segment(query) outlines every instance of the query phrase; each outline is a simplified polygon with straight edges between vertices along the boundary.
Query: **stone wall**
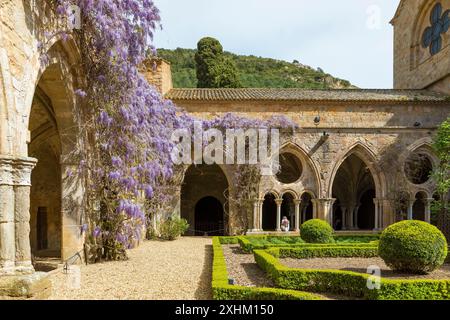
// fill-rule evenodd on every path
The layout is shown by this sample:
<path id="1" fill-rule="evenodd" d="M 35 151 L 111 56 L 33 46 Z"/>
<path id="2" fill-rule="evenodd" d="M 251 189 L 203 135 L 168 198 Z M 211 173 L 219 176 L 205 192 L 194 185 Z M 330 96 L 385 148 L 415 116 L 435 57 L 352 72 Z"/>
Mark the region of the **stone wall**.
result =
<path id="1" fill-rule="evenodd" d="M 77 141 L 78 128 L 74 119 L 80 104 L 73 92 L 79 87 L 82 76 L 80 65 L 80 57 L 75 40 L 65 22 L 58 19 L 50 1 L 36 1 L 9 0 L 0 2 L 0 165 L 2 196 L 0 203 L 0 273 L 32 272 L 30 252 L 30 196 L 43 201 L 44 195 L 32 194 L 40 186 L 30 190 L 31 169 L 36 165 L 36 158 L 28 158 L 32 153 L 43 161 L 37 168 L 36 175 L 52 177 L 57 185 L 48 194 L 48 200 L 53 197 L 55 201 L 52 206 L 53 216 L 59 217 L 50 223 L 51 242 L 60 247 L 62 259 L 67 259 L 82 248 L 84 237 L 80 231 L 83 195 L 81 182 L 67 179 L 67 169 L 77 165 L 68 156 Z M 32 137 L 32 131 L 46 129 L 33 127 L 31 112 L 37 86 L 41 89 L 48 98 L 52 110 L 59 148 L 59 152 L 52 161 L 62 168 L 53 170 L 50 176 L 43 172 L 53 169 L 45 166 L 50 163 L 45 158 L 45 147 L 38 150 L 29 147 Z M 67 39 L 62 42 L 63 32 L 69 33 Z M 21 179 L 8 178 L 12 175 L 22 175 Z M 44 130 L 41 134 L 49 134 Z"/>
<path id="2" fill-rule="evenodd" d="M 450 0 L 402 0 L 398 10 L 392 22 L 394 26 L 394 87 L 398 89 L 421 89 L 428 88 L 445 93 L 450 94 L 450 88 L 448 79 L 441 84 L 434 85 L 434 83 L 441 82 L 450 75 L 450 30 L 441 35 L 442 43 L 442 50 L 435 55 L 431 55 L 429 48 L 423 48 L 422 43 L 422 38 L 425 28 L 431 25 L 430 18 L 431 10 L 437 3 L 441 3 L 443 8 L 443 12 L 450 9 Z"/>
<path id="3" fill-rule="evenodd" d="M 367 103 L 357 102 L 339 103 L 323 102 L 317 103 L 250 101 L 245 102 L 233 101 L 173 101 L 196 117 L 211 118 L 232 112 L 242 116 L 262 119 L 266 119 L 275 114 L 282 114 L 296 122 L 300 128 L 289 141 L 283 141 L 284 149 L 296 154 L 303 163 L 304 173 L 298 182 L 286 185 L 280 183 L 273 177 L 265 177 L 260 186 L 260 200 L 270 190 L 279 197 L 288 192 L 297 196 L 297 200 L 305 192 L 309 192 L 322 201 L 317 203 L 316 216 L 330 220 L 329 212 L 333 197 L 333 184 L 336 173 L 345 159 L 351 154 L 355 154 L 366 164 L 374 179 L 376 190 L 376 199 L 380 206 L 381 221 L 379 227 L 385 227 L 396 220 L 392 195 L 400 190 L 405 190 L 412 202 L 418 192 L 424 192 L 427 198 L 431 198 L 435 187 L 430 180 L 420 185 L 415 185 L 408 181 L 403 170 L 406 159 L 415 151 L 420 150 L 428 155 L 435 166 L 437 160 L 430 147 L 436 128 L 450 115 L 450 102 L 442 102 L 435 104 L 408 102 L 379 102 Z M 318 116 L 322 119 L 316 127 L 313 119 Z"/>
<path id="4" fill-rule="evenodd" d="M 164 95 L 168 92 L 173 88 L 171 68 L 169 63 L 162 59 L 152 59 L 146 61 L 142 72 L 148 81 L 150 83 L 156 87 L 158 91 Z"/>

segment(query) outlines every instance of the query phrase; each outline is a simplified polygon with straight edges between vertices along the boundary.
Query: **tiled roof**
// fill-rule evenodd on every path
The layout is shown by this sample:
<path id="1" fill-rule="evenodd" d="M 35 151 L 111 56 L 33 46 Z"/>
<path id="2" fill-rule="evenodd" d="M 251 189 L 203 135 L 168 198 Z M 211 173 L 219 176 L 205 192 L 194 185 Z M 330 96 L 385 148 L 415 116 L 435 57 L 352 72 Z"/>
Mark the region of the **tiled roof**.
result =
<path id="1" fill-rule="evenodd" d="M 449 97 L 445 95 L 424 90 L 409 90 L 367 89 L 350 89 L 318 90 L 296 89 L 279 89 L 275 88 L 265 89 L 250 88 L 244 89 L 230 89 L 226 88 L 216 89 L 189 89 L 173 89 L 166 94 L 166 98 L 177 101 L 312 101 L 356 101 L 379 102 L 431 102 L 435 103 L 444 102 L 450 102 Z"/>

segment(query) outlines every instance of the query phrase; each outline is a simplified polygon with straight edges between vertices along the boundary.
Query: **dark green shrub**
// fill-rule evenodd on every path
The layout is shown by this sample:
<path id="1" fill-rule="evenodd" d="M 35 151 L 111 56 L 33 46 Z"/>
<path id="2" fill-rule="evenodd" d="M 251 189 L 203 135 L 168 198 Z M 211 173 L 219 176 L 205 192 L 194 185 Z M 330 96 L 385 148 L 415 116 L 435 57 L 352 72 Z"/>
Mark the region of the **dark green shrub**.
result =
<path id="1" fill-rule="evenodd" d="M 185 233 L 188 230 L 189 226 L 188 222 L 184 219 L 178 218 L 180 217 L 172 217 L 161 224 L 160 229 L 160 235 L 162 239 L 167 240 L 174 240 Z"/>
<path id="2" fill-rule="evenodd" d="M 325 248 L 318 251 L 306 251 L 306 250 L 294 252 L 287 249 L 255 250 L 254 253 L 255 260 L 259 267 L 265 271 L 269 277 L 273 279 L 278 287 L 290 290 L 297 290 L 321 293 L 333 293 L 343 295 L 349 297 L 354 297 L 372 300 L 446 300 L 450 299 L 450 280 L 432 280 L 428 279 L 412 280 L 394 279 L 396 280 L 381 278 L 380 289 L 369 289 L 368 282 L 373 280 L 369 274 L 355 272 L 351 271 L 331 270 L 297 269 L 283 266 L 278 259 L 278 256 L 286 255 L 291 256 L 303 256 L 307 253 L 316 256 L 330 256 L 351 254 L 351 252 L 344 252 L 345 248 L 335 247 L 339 252 L 332 253 L 333 248 Z M 374 254 L 373 248 L 368 248 L 370 255 Z M 358 257 L 362 252 L 353 251 Z"/>
<path id="3" fill-rule="evenodd" d="M 232 285 L 228 285 L 228 274 L 220 238 L 214 236 L 212 240 L 213 248 L 212 285 L 213 300 L 218 300 L 320 300 L 321 297 L 312 293 L 303 292 L 276 288 L 265 288 L 247 287 Z"/>
<path id="4" fill-rule="evenodd" d="M 300 235 L 303 240 L 308 243 L 334 243 L 333 233 L 333 229 L 326 221 L 318 219 L 312 219 L 302 224 L 300 230 Z"/>
<path id="5" fill-rule="evenodd" d="M 426 274 L 440 267 L 444 262 L 447 255 L 447 243 L 445 238 L 440 230 L 430 224 L 420 221 L 410 220 L 400 222 L 390 226 L 381 234 L 379 245 L 379 252 L 380 256 L 388 266 L 395 270 L 405 272 L 420 274 Z"/>

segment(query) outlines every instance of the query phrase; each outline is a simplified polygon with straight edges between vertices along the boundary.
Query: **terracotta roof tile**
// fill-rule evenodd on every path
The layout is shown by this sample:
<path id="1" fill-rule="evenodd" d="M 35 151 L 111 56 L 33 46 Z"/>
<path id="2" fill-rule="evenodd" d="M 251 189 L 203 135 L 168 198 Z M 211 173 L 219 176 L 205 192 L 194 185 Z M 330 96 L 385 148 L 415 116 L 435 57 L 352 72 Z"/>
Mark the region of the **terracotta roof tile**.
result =
<path id="1" fill-rule="evenodd" d="M 388 102 L 431 102 L 435 103 L 444 102 L 450 102 L 449 96 L 425 90 L 400 90 L 378 89 L 351 89 L 319 90 L 295 89 L 279 89 L 275 88 L 261 89 L 256 88 L 240 89 L 189 89 L 173 89 L 166 94 L 166 98 L 173 100 L 184 101 L 286 101 L 345 101 Z"/>

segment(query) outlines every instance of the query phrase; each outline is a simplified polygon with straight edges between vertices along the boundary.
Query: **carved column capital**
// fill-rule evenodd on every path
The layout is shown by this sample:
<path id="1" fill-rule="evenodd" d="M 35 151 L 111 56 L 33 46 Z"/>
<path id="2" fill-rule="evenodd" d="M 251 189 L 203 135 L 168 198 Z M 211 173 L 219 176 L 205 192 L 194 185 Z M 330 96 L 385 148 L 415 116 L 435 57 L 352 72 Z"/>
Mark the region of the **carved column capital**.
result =
<path id="1" fill-rule="evenodd" d="M 31 173 L 34 167 L 36 166 L 37 160 L 33 158 L 19 158 L 21 159 L 16 159 L 14 162 L 14 169 L 13 180 L 15 185 L 18 186 L 31 186 Z"/>

